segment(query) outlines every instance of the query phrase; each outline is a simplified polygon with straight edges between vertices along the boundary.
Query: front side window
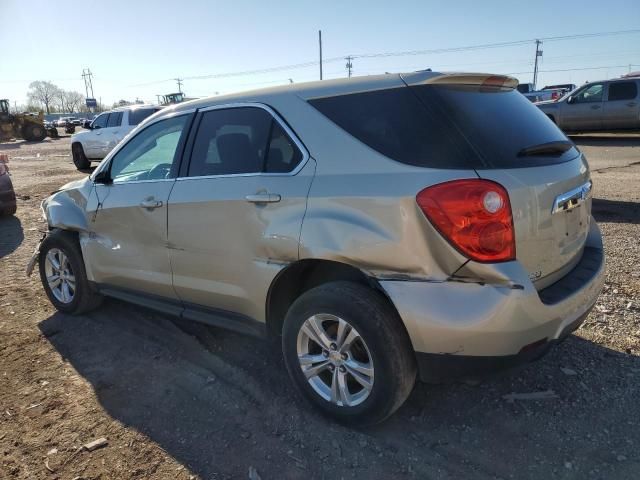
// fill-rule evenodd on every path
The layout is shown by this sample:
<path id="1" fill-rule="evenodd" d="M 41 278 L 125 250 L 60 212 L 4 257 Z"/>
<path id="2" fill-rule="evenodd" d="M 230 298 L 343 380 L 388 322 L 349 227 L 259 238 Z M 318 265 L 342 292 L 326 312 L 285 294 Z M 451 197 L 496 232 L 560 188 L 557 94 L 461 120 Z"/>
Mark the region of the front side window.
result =
<path id="1" fill-rule="evenodd" d="M 123 113 L 124 112 L 113 112 L 109 114 L 108 122 L 107 123 L 107 127 L 119 127 L 121 124 Z"/>
<path id="2" fill-rule="evenodd" d="M 170 178 L 176 161 L 178 147 L 189 115 L 181 115 L 154 123 L 137 134 L 119 151 L 115 155 L 111 161 L 110 170 L 111 177 L 114 183 L 120 183 L 145 180 L 157 180 Z"/>
<path id="3" fill-rule="evenodd" d="M 587 103 L 602 102 L 603 96 L 604 84 L 594 84 L 585 88 L 573 96 L 574 103 Z"/>
<path id="4" fill-rule="evenodd" d="M 92 128 L 105 128 L 107 124 L 108 116 L 109 118 L 109 113 L 102 113 L 92 121 Z"/>
<path id="5" fill-rule="evenodd" d="M 636 82 L 632 81 L 626 81 L 624 82 L 615 82 L 609 84 L 608 101 L 631 100 L 637 98 L 637 87 Z"/>
<path id="6" fill-rule="evenodd" d="M 293 170 L 302 158 L 302 154 L 280 126 L 265 109 L 253 107 L 240 107 L 235 108 L 212 110 L 203 113 L 194 142 L 188 174 L 190 177 L 204 176 L 259 173 L 263 172 L 284 173 Z"/>

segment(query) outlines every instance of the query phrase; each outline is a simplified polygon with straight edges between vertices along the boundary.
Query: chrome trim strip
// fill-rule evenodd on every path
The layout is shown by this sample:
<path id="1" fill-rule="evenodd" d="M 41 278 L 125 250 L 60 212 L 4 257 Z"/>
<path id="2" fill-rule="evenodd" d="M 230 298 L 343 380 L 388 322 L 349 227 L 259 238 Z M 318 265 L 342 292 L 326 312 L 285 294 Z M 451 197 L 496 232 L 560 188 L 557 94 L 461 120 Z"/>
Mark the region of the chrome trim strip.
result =
<path id="1" fill-rule="evenodd" d="M 571 210 L 577 207 L 587 199 L 591 193 L 592 183 L 590 180 L 582 185 L 560 195 L 555 198 L 552 210 L 552 214 Z"/>
<path id="2" fill-rule="evenodd" d="M 244 102 L 240 103 L 232 103 L 215 105 L 198 109 L 198 112 L 235 108 L 260 108 L 268 112 L 278 123 L 292 140 L 301 152 L 303 157 L 297 166 L 291 172 L 279 173 L 273 173 L 259 172 L 251 173 L 231 174 L 184 177 L 177 177 L 177 181 L 204 179 L 221 178 L 246 177 L 255 176 L 295 176 L 302 170 L 310 158 L 310 154 L 302 142 L 293 131 L 275 111 L 269 106 L 265 104 L 257 102 Z"/>
<path id="3" fill-rule="evenodd" d="M 146 183 L 150 183 L 169 182 L 173 182 L 177 179 L 173 178 L 169 178 L 171 179 L 154 179 L 144 180 L 124 181 L 120 182 L 114 181 L 110 184 L 106 186 L 125 185 L 135 184 Z"/>

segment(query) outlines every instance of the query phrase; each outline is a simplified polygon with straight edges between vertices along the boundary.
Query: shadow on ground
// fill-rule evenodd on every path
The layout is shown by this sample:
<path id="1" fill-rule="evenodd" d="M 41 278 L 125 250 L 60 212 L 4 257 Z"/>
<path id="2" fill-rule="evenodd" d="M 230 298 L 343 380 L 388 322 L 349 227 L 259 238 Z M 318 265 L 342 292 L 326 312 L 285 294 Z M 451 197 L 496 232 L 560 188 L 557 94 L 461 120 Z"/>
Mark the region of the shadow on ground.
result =
<path id="1" fill-rule="evenodd" d="M 8 216 L 4 217 L 0 216 L 0 259 L 16 250 L 22 243 L 24 239 L 23 227 L 18 217 L 14 216 Z"/>
<path id="2" fill-rule="evenodd" d="M 615 135 L 603 135 L 601 136 L 593 134 L 594 135 L 570 135 L 570 139 L 578 146 L 591 146 L 614 147 L 640 147 L 640 135 L 632 136 L 627 136 L 623 134 Z"/>
<path id="3" fill-rule="evenodd" d="M 595 219 L 599 222 L 625 223 L 640 224 L 640 204 L 633 202 L 593 198 L 592 205 L 592 213 Z"/>
<path id="4" fill-rule="evenodd" d="M 405 405 L 388 421 L 379 426 L 360 431 L 339 426 L 319 416 L 293 392 L 276 344 L 200 325 L 175 321 L 154 313 L 114 301 L 107 301 L 103 307 L 87 316 L 72 317 L 57 313 L 38 324 L 43 334 L 67 362 L 92 385 L 103 408 L 112 418 L 144 434 L 202 478 L 246 478 L 249 466 L 255 467 L 263 478 L 446 478 L 585 478 L 590 471 L 598 472 L 596 478 L 632 478 L 640 469 L 638 456 L 640 404 L 637 400 L 640 380 L 640 357 L 623 354 L 573 336 L 540 361 L 517 372 L 476 385 L 418 385 Z M 556 396 L 544 401 L 507 402 L 503 394 L 553 390 Z M 618 462 L 615 455 L 625 455 L 630 461 Z M 563 373 L 559 367 L 573 368 L 574 373 Z"/>

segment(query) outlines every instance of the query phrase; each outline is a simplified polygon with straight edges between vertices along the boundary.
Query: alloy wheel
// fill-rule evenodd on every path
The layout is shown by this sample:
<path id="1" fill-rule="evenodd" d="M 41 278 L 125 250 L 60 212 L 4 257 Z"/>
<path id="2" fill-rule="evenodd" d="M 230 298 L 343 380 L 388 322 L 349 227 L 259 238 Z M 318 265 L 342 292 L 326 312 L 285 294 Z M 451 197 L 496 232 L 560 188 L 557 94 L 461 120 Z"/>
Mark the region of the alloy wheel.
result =
<path id="1" fill-rule="evenodd" d="M 300 367 L 308 382 L 315 392 L 324 399 L 336 405 L 351 407 L 361 404 L 369 397 L 374 383 L 374 369 L 372 357 L 364 340 L 356 329 L 344 319 L 331 314 L 316 314 L 309 318 L 302 324 L 297 337 L 297 353 Z"/>
<path id="2" fill-rule="evenodd" d="M 72 302 L 76 291 L 76 280 L 68 257 L 61 249 L 53 248 L 47 252 L 45 259 L 45 272 L 48 285 L 55 298 L 62 303 L 67 304 Z"/>

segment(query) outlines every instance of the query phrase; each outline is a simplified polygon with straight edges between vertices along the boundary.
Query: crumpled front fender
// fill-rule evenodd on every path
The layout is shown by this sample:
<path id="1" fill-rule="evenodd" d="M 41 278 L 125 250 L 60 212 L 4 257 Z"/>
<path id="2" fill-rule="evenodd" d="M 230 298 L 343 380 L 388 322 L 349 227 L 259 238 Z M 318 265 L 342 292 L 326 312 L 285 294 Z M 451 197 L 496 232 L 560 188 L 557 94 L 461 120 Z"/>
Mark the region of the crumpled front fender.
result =
<path id="1" fill-rule="evenodd" d="M 87 178 L 82 180 L 65 185 L 61 191 L 55 193 L 44 201 L 42 206 L 48 224 L 50 228 L 57 228 L 74 231 L 88 231 L 88 221 L 86 213 L 86 209 L 87 203 L 92 186 L 92 182 Z"/>

